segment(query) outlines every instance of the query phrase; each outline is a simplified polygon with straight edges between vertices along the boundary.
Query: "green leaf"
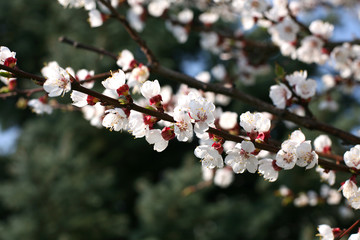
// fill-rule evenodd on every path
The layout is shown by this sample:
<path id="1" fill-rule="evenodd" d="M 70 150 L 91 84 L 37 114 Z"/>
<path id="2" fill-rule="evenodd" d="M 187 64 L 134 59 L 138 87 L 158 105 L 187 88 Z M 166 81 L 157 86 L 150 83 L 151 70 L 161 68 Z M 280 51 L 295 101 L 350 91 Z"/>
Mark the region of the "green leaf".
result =
<path id="1" fill-rule="evenodd" d="M 9 92 L 9 88 L 7 86 L 3 86 L 5 87 L 0 88 L 0 93 L 8 93 Z"/>
<path id="2" fill-rule="evenodd" d="M 283 67 L 276 63 L 275 66 L 275 71 L 276 77 L 281 79 L 285 77 L 286 73 Z"/>
<path id="3" fill-rule="evenodd" d="M 13 76 L 10 72 L 2 71 L 0 71 L 0 76 L 8 78 L 12 78 Z"/>

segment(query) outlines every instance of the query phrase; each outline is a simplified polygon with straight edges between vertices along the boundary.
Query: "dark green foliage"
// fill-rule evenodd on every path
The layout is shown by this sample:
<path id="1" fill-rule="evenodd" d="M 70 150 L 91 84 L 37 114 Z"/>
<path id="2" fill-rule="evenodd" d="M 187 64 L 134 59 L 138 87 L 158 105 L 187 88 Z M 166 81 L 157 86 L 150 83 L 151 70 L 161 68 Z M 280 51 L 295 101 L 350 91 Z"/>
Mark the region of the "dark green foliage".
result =
<path id="1" fill-rule="evenodd" d="M 0 187 L 0 197 L 5 207 L 11 210 L 11 214 L 0 224 L 0 239 L 47 239 L 51 238 L 62 239 L 111 239 L 126 234 L 128 219 L 117 207 L 123 200 L 119 192 L 115 190 L 116 176 L 116 169 L 105 163 L 107 159 L 102 159 L 99 155 L 104 146 L 98 137 L 99 131 L 88 127 L 84 122 L 73 120 L 79 117 L 69 114 L 60 119 L 56 114 L 49 118 L 37 119 L 33 121 L 28 121 L 23 130 L 22 137 L 18 144 L 18 149 L 9 167 L 10 172 L 14 177 L 2 183 Z M 80 139 L 78 133 L 82 133 Z"/>

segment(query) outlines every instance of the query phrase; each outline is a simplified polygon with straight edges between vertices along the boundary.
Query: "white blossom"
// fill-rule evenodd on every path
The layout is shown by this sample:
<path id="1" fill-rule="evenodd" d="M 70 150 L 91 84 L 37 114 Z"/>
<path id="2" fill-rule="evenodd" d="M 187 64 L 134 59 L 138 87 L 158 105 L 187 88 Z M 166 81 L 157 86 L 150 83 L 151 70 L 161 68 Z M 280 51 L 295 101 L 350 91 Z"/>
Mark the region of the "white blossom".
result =
<path id="1" fill-rule="evenodd" d="M 332 240 L 334 239 L 334 235 L 332 229 L 329 225 L 323 224 L 321 225 L 319 225 L 318 228 L 319 234 L 316 236 L 320 236 L 322 240 Z"/>
<path id="2" fill-rule="evenodd" d="M 222 188 L 226 188 L 227 187 L 234 181 L 234 174 L 232 170 L 226 167 L 225 168 L 217 169 L 215 173 L 214 180 L 214 184 Z"/>
<path id="3" fill-rule="evenodd" d="M 349 151 L 345 152 L 344 157 L 344 161 L 347 166 L 351 168 L 353 168 L 360 169 L 360 145 L 356 145 L 356 146 L 350 149 Z"/>
<path id="4" fill-rule="evenodd" d="M 277 107 L 281 109 L 284 109 L 287 105 L 289 100 L 291 99 L 292 95 L 291 91 L 287 88 L 287 86 L 281 83 L 282 84 L 276 85 L 274 85 L 270 87 L 270 97 L 273 102 L 273 104 Z"/>
<path id="5" fill-rule="evenodd" d="M 205 12 L 201 14 L 200 13 L 199 20 L 206 25 L 209 25 L 214 23 L 219 19 L 219 15 L 217 13 L 211 12 Z"/>
<path id="6" fill-rule="evenodd" d="M 225 163 L 230 166 L 231 166 L 234 172 L 237 173 L 242 173 L 246 170 L 247 170 L 252 173 L 255 173 L 257 169 L 258 163 L 258 162 L 257 158 L 251 153 L 255 151 L 255 147 L 253 143 L 248 141 L 243 141 L 240 145 L 240 143 L 236 144 L 234 149 L 227 152 L 227 155 L 225 159 Z"/>
<path id="7" fill-rule="evenodd" d="M 148 143 L 150 144 L 154 144 L 154 150 L 158 152 L 163 152 L 161 151 L 165 150 L 168 145 L 168 141 L 163 138 L 161 134 L 161 130 L 157 129 L 153 129 L 148 131 L 147 132 L 145 138 Z"/>
<path id="8" fill-rule="evenodd" d="M 137 32 L 141 32 L 144 28 L 144 23 L 142 19 L 141 18 L 142 13 L 143 15 L 144 10 L 142 6 L 137 4 L 136 5 L 132 5 L 130 9 L 127 12 L 127 18 L 129 23 Z"/>
<path id="9" fill-rule="evenodd" d="M 281 150 L 279 150 L 276 156 L 276 164 L 280 167 L 285 169 L 286 170 L 291 169 L 295 166 L 297 159 L 296 152 L 296 148 L 298 144 L 297 142 L 289 140 L 287 140 L 283 142 L 281 146 Z"/>
<path id="10" fill-rule="evenodd" d="M 53 110 L 53 109 L 49 104 L 45 103 L 39 99 L 32 99 L 28 101 L 27 105 L 33 109 L 31 110 L 37 114 L 45 114 L 43 113 L 51 114 Z"/>
<path id="11" fill-rule="evenodd" d="M 301 192 L 294 200 L 294 205 L 297 207 L 303 207 L 308 205 L 309 203 L 309 197 L 303 192 Z"/>
<path id="12" fill-rule="evenodd" d="M 314 145 L 315 151 L 325 153 L 330 153 L 331 149 L 332 142 L 330 138 L 326 135 L 319 135 L 314 141 Z"/>
<path id="13" fill-rule="evenodd" d="M 334 185 L 336 177 L 335 171 L 331 170 L 326 170 L 322 168 L 319 165 L 316 169 L 316 170 L 320 175 L 321 180 L 327 182 L 330 186 Z"/>
<path id="14" fill-rule="evenodd" d="M 329 205 L 335 205 L 339 204 L 342 198 L 341 194 L 336 190 L 334 189 L 330 189 L 329 192 L 328 196 L 326 200 Z"/>
<path id="15" fill-rule="evenodd" d="M 194 151 L 195 156 L 201 159 L 202 166 L 205 167 L 209 168 L 211 169 L 216 167 L 221 168 L 224 166 L 223 160 L 222 157 L 217 150 L 210 146 L 206 145 L 201 145 L 197 147 L 196 148 Z"/>
<path id="16" fill-rule="evenodd" d="M 346 183 L 343 183 L 339 190 L 342 190 L 344 197 L 348 199 L 353 196 L 355 196 L 358 190 L 358 188 L 356 184 L 352 179 L 349 179 L 344 182 Z"/>
<path id="17" fill-rule="evenodd" d="M 351 234 L 349 238 L 347 239 L 350 240 L 360 240 L 360 233 L 359 232 L 355 234 Z"/>
<path id="18" fill-rule="evenodd" d="M 212 75 L 218 80 L 223 80 L 226 76 L 226 70 L 224 66 L 225 65 L 219 64 L 218 64 L 214 66 L 211 70 Z"/>
<path id="19" fill-rule="evenodd" d="M 111 109 L 106 111 L 105 113 L 107 113 L 104 118 L 102 122 L 102 125 L 107 128 L 108 128 L 112 131 L 113 130 L 115 131 L 126 130 L 128 126 L 128 119 L 124 111 L 120 108 L 114 108 L 116 109 Z"/>
<path id="20" fill-rule="evenodd" d="M 127 83 L 129 86 L 130 87 L 139 86 L 148 80 L 149 74 L 148 66 L 147 68 L 145 65 L 142 65 L 137 67 L 132 70 Z"/>
<path id="21" fill-rule="evenodd" d="M 193 133 L 193 126 L 191 122 L 191 119 L 186 109 L 185 109 L 178 106 L 174 109 L 174 119 L 176 122 L 174 125 L 174 131 L 176 136 L 179 141 L 188 141 L 192 139 Z"/>
<path id="22" fill-rule="evenodd" d="M 86 80 L 94 75 L 94 71 L 93 70 L 89 71 L 86 69 L 81 69 L 76 72 L 76 79 L 78 79 L 80 81 Z M 89 89 L 93 88 L 94 84 L 94 81 L 88 81 L 90 82 L 85 82 L 81 84 L 84 87 Z"/>
<path id="23" fill-rule="evenodd" d="M 314 96 L 316 92 L 316 88 L 317 84 L 315 80 L 311 79 L 306 80 L 300 81 L 296 84 L 295 89 L 295 91 L 297 95 L 303 99 L 308 99 Z"/>
<path id="24" fill-rule="evenodd" d="M 96 9 L 94 9 L 88 12 L 89 17 L 88 20 L 90 24 L 90 26 L 94 28 L 97 27 L 102 26 L 103 24 L 103 20 L 102 15 L 100 11 Z"/>
<path id="25" fill-rule="evenodd" d="M 214 170 L 207 167 L 202 166 L 201 168 L 202 172 L 202 177 L 204 181 L 211 181 L 213 179 L 214 175 Z"/>
<path id="26" fill-rule="evenodd" d="M 116 71 L 118 72 L 112 73 L 112 76 L 103 81 L 102 80 L 102 85 L 107 89 L 113 90 L 117 90 L 119 88 L 123 85 L 124 85 L 126 80 L 126 76 L 124 72 L 121 70 Z"/>
<path id="27" fill-rule="evenodd" d="M 185 24 L 190 23 L 193 19 L 193 15 L 194 17 L 193 11 L 187 8 L 188 9 L 184 9 L 178 13 L 177 17 L 179 22 L 183 24 Z"/>
<path id="28" fill-rule="evenodd" d="M 102 122 L 103 116 L 105 113 L 105 107 L 101 105 L 100 101 L 93 106 L 87 105 L 81 108 L 82 111 L 85 119 L 90 121 L 91 126 L 100 127 L 102 126 Z"/>
<path id="29" fill-rule="evenodd" d="M 336 84 L 335 78 L 330 74 L 327 74 L 323 75 L 321 79 L 324 87 L 324 91 L 325 91 L 334 87 Z"/>
<path id="30" fill-rule="evenodd" d="M 291 140 L 299 144 L 305 141 L 305 139 L 306 139 L 304 134 L 303 134 L 301 130 L 296 130 L 292 132 L 290 136 L 290 140 Z"/>
<path id="31" fill-rule="evenodd" d="M 327 39 L 331 37 L 332 33 L 333 33 L 334 27 L 332 24 L 319 20 L 315 20 L 310 24 L 309 29 L 313 34 L 321 37 L 325 39 Z"/>
<path id="32" fill-rule="evenodd" d="M 144 118 L 142 113 L 135 111 L 131 110 L 130 112 L 129 121 L 129 125 L 130 133 L 136 138 L 140 138 L 145 136 L 148 130 L 148 126 L 144 123 Z"/>
<path id="33" fill-rule="evenodd" d="M 277 180 L 279 171 L 274 168 L 273 164 L 276 164 L 272 162 L 275 160 L 268 158 L 267 158 L 259 161 L 258 171 L 262 176 L 263 174 L 264 179 L 270 181 L 268 182 L 273 182 Z"/>
<path id="34" fill-rule="evenodd" d="M 323 53 L 323 51 L 324 41 L 319 38 L 315 36 L 307 36 L 301 41 L 301 45 L 297 50 L 297 56 L 299 60 L 309 64 L 312 63 L 324 64 L 328 59 L 329 58 L 327 54 Z"/>
<path id="35" fill-rule="evenodd" d="M 11 58 L 15 58 L 16 54 L 16 53 L 11 51 L 10 49 L 5 46 L 1 46 L 0 49 L 0 64 L 6 65 L 5 62 L 7 59 Z"/>
<path id="36" fill-rule="evenodd" d="M 88 95 L 84 93 L 74 90 L 73 90 L 70 96 L 71 96 L 72 101 L 73 99 L 73 103 L 72 105 L 79 107 L 83 107 L 87 105 L 88 105 L 88 100 L 87 102 Z"/>
<path id="37" fill-rule="evenodd" d="M 146 81 L 141 87 L 141 93 L 146 99 L 150 99 L 155 96 L 159 95 L 161 90 L 160 85 L 157 79 L 153 81 Z"/>
<path id="38" fill-rule="evenodd" d="M 286 75 L 285 79 L 287 80 L 290 86 L 296 86 L 299 82 L 304 81 L 307 79 L 307 71 L 295 71 L 294 73 L 290 75 Z"/>
<path id="39" fill-rule="evenodd" d="M 213 124 L 215 120 L 213 113 L 215 109 L 215 105 L 211 102 L 203 98 L 200 97 L 195 99 L 191 99 L 189 103 L 189 113 L 191 117 L 195 120 L 195 124 L 194 128 L 195 132 L 200 134 L 205 132 L 205 131 L 209 129 L 209 125 Z"/>
<path id="40" fill-rule="evenodd" d="M 227 111 L 229 112 L 225 112 L 220 116 L 219 123 L 220 127 L 226 130 L 233 129 L 237 124 L 237 122 L 238 114 L 234 112 L 231 112 Z"/>
<path id="41" fill-rule="evenodd" d="M 70 77 L 69 75 L 65 70 L 54 63 L 55 64 L 49 65 L 41 70 L 47 75 L 43 75 L 47 78 L 43 85 L 44 90 L 50 94 L 47 94 L 51 97 L 54 97 L 62 95 L 62 96 L 67 92 L 71 90 L 71 86 Z"/>
<path id="42" fill-rule="evenodd" d="M 151 1 L 148 6 L 148 10 L 149 14 L 155 17 L 159 17 L 162 16 L 165 10 L 170 7 L 170 2 L 166 0 L 153 0 L 155 1 Z"/>
<path id="43" fill-rule="evenodd" d="M 356 209 L 360 209 L 360 191 L 358 190 L 357 192 L 348 199 L 349 203 L 350 204 L 352 208 Z"/>
<path id="44" fill-rule="evenodd" d="M 300 28 L 297 23 L 294 22 L 290 17 L 286 17 L 284 20 L 270 28 L 269 27 L 269 32 L 272 34 L 276 34 L 280 39 L 286 42 L 293 42 L 296 40 L 296 36 L 300 29 Z"/>
<path id="45" fill-rule="evenodd" d="M 126 50 L 121 51 L 121 53 L 119 55 L 118 59 L 116 63 L 119 67 L 121 67 L 123 71 L 127 71 L 127 70 L 132 68 L 131 65 L 131 64 L 134 60 L 134 56 L 133 55 L 130 51 L 125 49 Z"/>
<path id="46" fill-rule="evenodd" d="M 301 167 L 305 167 L 306 165 L 306 169 L 308 169 L 314 167 L 318 162 L 318 155 L 314 152 L 316 151 L 312 151 L 311 142 L 312 141 L 305 141 L 301 143 L 300 143 L 298 147 L 296 149 L 296 154 L 298 159 L 296 163 L 297 165 Z"/>

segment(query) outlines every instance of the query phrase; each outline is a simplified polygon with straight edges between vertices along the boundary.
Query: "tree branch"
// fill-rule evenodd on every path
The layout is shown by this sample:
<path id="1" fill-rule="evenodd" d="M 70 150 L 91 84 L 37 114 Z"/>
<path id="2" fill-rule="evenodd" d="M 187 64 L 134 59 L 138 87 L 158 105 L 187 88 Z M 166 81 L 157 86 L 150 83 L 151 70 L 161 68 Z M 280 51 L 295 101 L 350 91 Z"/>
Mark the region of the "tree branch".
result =
<path id="1" fill-rule="evenodd" d="M 176 81 L 182 83 L 186 84 L 191 87 L 205 91 L 210 91 L 215 93 L 222 94 L 241 101 L 249 105 L 255 107 L 259 111 L 265 111 L 275 115 L 282 119 L 290 121 L 307 128 L 313 130 L 318 130 L 329 134 L 339 138 L 343 140 L 344 142 L 354 144 L 360 144 L 360 138 L 350 133 L 334 127 L 325 123 L 323 123 L 309 117 L 302 117 L 290 112 L 289 111 L 277 108 L 271 104 L 270 104 L 259 99 L 234 88 L 230 88 L 222 87 L 218 85 L 205 83 L 198 80 L 185 74 L 177 72 L 157 64 L 156 66 L 151 65 L 150 68 L 151 71 L 160 75 L 167 79 Z M 78 44 L 76 47 L 86 49 L 92 51 L 93 47 L 83 44 Z M 74 41 L 68 39 L 67 43 L 72 44 Z"/>
<path id="2" fill-rule="evenodd" d="M 133 40 L 139 45 L 144 54 L 145 54 L 149 64 L 155 66 L 159 63 L 158 62 L 155 56 L 146 43 L 139 35 L 130 25 L 126 18 L 120 14 L 119 13 L 108 1 L 104 0 L 97 0 L 106 6 L 110 11 L 112 13 L 111 17 L 113 17 L 119 21 L 124 27 L 125 29 Z"/>
<path id="3" fill-rule="evenodd" d="M 89 95 L 98 98 L 102 103 L 116 107 L 121 108 L 126 108 L 156 117 L 159 119 L 174 123 L 175 121 L 172 116 L 168 115 L 168 114 L 148 109 L 137 105 L 133 103 L 126 104 L 122 104 L 116 99 L 107 96 L 87 88 L 81 86 L 79 82 L 74 81 L 71 83 L 72 89 Z M 22 77 L 34 79 L 34 78 L 43 83 L 47 80 L 43 77 L 28 73 L 21 70 L 17 68 L 10 68 L 0 64 L 0 68 L 12 73 L 17 77 L 23 76 Z M 208 132 L 219 136 L 227 140 L 241 143 L 245 139 L 242 137 L 233 135 L 225 131 L 210 127 Z M 319 158 L 319 165 L 326 169 L 335 170 L 352 173 L 348 167 L 344 165 L 340 164 L 336 164 L 327 160 Z M 261 149 L 276 153 L 278 152 L 280 148 L 271 144 L 265 143 L 254 142 L 255 147 Z"/>
<path id="4" fill-rule="evenodd" d="M 101 55 L 105 55 L 110 57 L 114 59 L 115 60 L 117 60 L 118 56 L 110 52 L 103 49 L 98 48 L 83 44 L 69 39 L 63 36 L 62 36 L 58 38 L 59 42 L 66 43 L 71 45 L 76 48 L 85 49 L 90 51 L 95 52 Z"/>

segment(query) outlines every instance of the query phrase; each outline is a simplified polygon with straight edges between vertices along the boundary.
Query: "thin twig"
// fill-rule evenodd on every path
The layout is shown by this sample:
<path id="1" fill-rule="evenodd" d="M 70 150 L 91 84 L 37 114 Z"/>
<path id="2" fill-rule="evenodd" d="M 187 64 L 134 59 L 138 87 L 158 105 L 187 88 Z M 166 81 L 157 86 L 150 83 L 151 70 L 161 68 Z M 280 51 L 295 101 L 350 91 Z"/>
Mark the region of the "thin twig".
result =
<path id="1" fill-rule="evenodd" d="M 106 6 L 110 11 L 112 13 L 111 17 L 113 17 L 119 21 L 124 27 L 125 29 L 133 40 L 139 45 L 144 54 L 145 54 L 149 64 L 154 66 L 158 64 L 158 62 L 155 56 L 146 43 L 139 35 L 130 25 L 126 18 L 119 13 L 108 1 L 102 0 L 97 0 Z"/>
<path id="2" fill-rule="evenodd" d="M 360 223 L 360 220 L 357 220 L 354 224 L 347 229 L 338 236 L 334 239 L 336 240 L 339 240 L 350 232 L 354 227 Z"/>
<path id="3" fill-rule="evenodd" d="M 66 43 L 71 45 L 76 48 L 85 49 L 94 52 L 98 53 L 101 55 L 105 55 L 110 57 L 114 59 L 115 60 L 117 60 L 118 56 L 110 52 L 103 49 L 98 48 L 87 45 L 74 41 L 62 36 L 63 37 L 59 37 L 59 42 Z"/>

